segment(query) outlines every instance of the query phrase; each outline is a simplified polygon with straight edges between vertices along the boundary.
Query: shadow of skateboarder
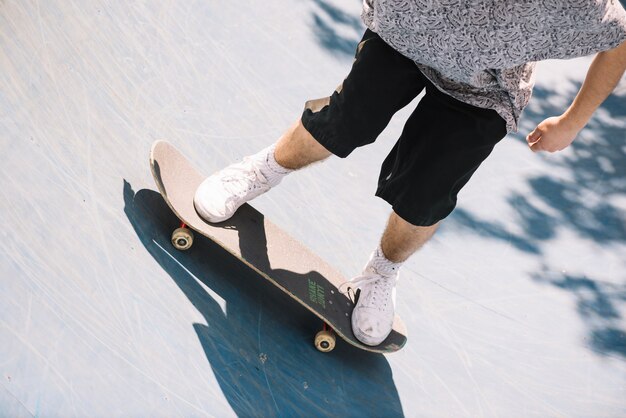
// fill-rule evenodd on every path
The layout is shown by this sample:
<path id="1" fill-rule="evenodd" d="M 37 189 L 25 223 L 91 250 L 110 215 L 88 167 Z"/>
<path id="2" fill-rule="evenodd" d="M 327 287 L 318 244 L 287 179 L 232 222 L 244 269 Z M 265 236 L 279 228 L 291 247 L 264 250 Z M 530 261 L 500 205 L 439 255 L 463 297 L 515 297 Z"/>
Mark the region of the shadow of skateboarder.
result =
<path id="1" fill-rule="evenodd" d="M 210 240 L 199 236 L 190 251 L 182 253 L 174 250 L 169 241 L 171 232 L 178 224 L 178 220 L 165 203 L 159 193 L 144 189 L 135 193 L 128 182 L 124 182 L 125 213 L 145 248 L 170 276 L 206 321 L 206 325 L 197 323 L 193 325 L 206 356 L 223 393 L 235 413 L 242 416 L 403 416 L 402 408 L 389 365 L 384 356 L 365 352 L 342 343 L 330 354 L 319 353 L 312 345 L 311 337 L 319 327 L 321 321 L 277 288 L 259 280 L 258 274 Z M 208 293 L 207 288 L 221 297 L 226 303 L 225 311 Z M 241 239 L 243 243 L 264 239 L 256 233 Z M 253 250 L 244 246 L 241 250 L 244 256 Z M 244 235 L 252 231 L 239 231 Z M 258 241 L 252 247 L 259 248 Z"/>

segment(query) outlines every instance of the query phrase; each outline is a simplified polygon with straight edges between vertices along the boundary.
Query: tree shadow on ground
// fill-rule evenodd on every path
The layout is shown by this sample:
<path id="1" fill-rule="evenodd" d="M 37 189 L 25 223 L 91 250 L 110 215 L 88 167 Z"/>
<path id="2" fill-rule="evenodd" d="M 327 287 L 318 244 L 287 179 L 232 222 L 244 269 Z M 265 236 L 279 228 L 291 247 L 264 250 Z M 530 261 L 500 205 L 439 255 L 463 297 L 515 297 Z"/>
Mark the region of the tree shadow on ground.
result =
<path id="1" fill-rule="evenodd" d="M 364 31 L 364 26 L 359 17 L 345 11 L 331 1 L 325 0 L 313 0 L 314 5 L 314 9 L 312 13 L 312 30 L 319 44 L 334 55 L 349 57 L 353 56 L 357 45 Z"/>
<path id="2" fill-rule="evenodd" d="M 620 328 L 618 323 L 621 319 L 621 314 L 616 307 L 626 302 L 626 286 L 595 281 L 583 276 L 578 276 L 544 270 L 533 277 L 536 281 L 554 286 L 569 292 L 574 296 L 578 313 L 590 330 L 588 341 L 589 346 L 596 352 L 601 355 L 611 354 L 626 357 L 626 331 Z"/>
<path id="3" fill-rule="evenodd" d="M 548 284 L 571 293 L 576 300 L 580 317 L 590 329 L 588 341 L 592 349 L 602 355 L 618 355 L 626 359 L 626 332 L 623 328 L 623 320 L 617 308 L 624 300 L 626 292 L 626 273 L 621 269 L 614 269 L 617 276 L 609 282 L 587 277 L 553 272 L 545 250 L 559 233 L 566 232 L 580 240 L 617 251 L 626 244 L 626 215 L 622 207 L 626 194 L 626 120 L 625 89 L 621 87 L 606 100 L 568 152 L 550 159 L 550 167 L 561 174 L 556 176 L 547 171 L 534 174 L 527 179 L 530 193 L 511 192 L 507 200 L 515 216 L 513 222 L 519 227 L 512 230 L 503 222 L 483 219 L 481 215 L 458 208 L 450 218 L 450 228 L 468 228 L 485 237 L 505 241 L 519 250 L 533 255 L 545 266 L 532 277 L 539 282 Z M 536 86 L 530 106 L 524 112 L 523 123 L 514 139 L 525 144 L 525 134 L 545 118 L 563 113 L 564 108 L 554 105 L 550 99 L 564 93 Z M 581 84 L 570 80 L 567 92 L 576 92 Z"/>
<path id="4" fill-rule="evenodd" d="M 332 353 L 322 354 L 313 347 L 312 338 L 321 325 L 318 319 L 278 289 L 260 278 L 255 272 L 210 240 L 198 235 L 192 248 L 184 253 L 174 250 L 169 241 L 171 233 L 178 225 L 178 221 L 157 192 L 144 189 L 135 193 L 129 183 L 124 182 L 125 213 L 144 246 L 175 282 L 206 321 L 206 325 L 197 323 L 193 326 L 222 391 L 237 416 L 403 416 L 402 408 L 389 365 L 384 356 L 365 352 L 338 341 L 337 347 Z M 224 299 L 225 308 L 218 303 L 214 297 Z"/>

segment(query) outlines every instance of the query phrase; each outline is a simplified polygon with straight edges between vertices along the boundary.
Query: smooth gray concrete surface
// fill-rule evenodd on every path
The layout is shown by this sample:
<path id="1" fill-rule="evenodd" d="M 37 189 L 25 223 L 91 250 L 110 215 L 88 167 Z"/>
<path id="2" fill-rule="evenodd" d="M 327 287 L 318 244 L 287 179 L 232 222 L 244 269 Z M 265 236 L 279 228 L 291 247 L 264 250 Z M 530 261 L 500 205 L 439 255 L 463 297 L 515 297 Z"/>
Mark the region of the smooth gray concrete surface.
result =
<path id="1" fill-rule="evenodd" d="M 330 354 L 317 353 L 310 340 L 320 325 L 314 317 L 265 283 L 206 239 L 198 241 L 190 253 L 179 254 L 167 243 L 175 220 L 155 190 L 147 158 L 154 139 L 167 138 L 208 173 L 274 142 L 299 115 L 305 101 L 330 94 L 346 74 L 362 30 L 359 1 L 318 0 L 250 1 L 0 1 L 0 373 L 0 417 L 353 416 L 471 417 L 626 416 L 626 84 L 623 80 L 572 148 L 554 156 L 529 153 L 522 138 L 538 121 L 562 111 L 575 94 L 590 58 L 541 64 L 534 99 L 523 116 L 520 133 L 508 136 L 462 192 L 457 209 L 430 244 L 404 267 L 398 289 L 398 312 L 408 326 L 409 339 L 406 348 L 389 356 L 369 354 L 341 344 Z M 347 276 L 357 274 L 375 247 L 390 209 L 373 195 L 380 163 L 398 136 L 410 108 L 400 112 L 374 145 L 358 150 L 345 161 L 335 158 L 293 175 L 253 205 Z"/>

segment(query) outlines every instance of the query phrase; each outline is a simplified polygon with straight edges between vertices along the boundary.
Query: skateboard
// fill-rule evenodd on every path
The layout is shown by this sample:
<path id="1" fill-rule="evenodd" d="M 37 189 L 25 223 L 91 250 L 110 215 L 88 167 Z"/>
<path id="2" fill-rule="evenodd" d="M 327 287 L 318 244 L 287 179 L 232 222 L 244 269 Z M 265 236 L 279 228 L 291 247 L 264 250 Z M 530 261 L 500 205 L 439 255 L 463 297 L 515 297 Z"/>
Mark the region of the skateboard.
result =
<path id="1" fill-rule="evenodd" d="M 314 339 L 314 345 L 320 351 L 329 353 L 336 345 L 336 335 L 352 345 L 367 351 L 379 353 L 395 352 L 403 347 L 406 342 L 406 327 L 396 314 L 392 332 L 384 342 L 377 346 L 365 345 L 357 340 L 351 330 L 351 315 L 354 305 L 353 301 L 339 290 L 346 281 L 344 277 L 302 244 L 267 219 L 250 205 L 246 203 L 227 221 L 213 224 L 205 221 L 195 211 L 193 197 L 198 186 L 206 177 L 193 167 L 191 163 L 172 145 L 165 141 L 156 141 L 152 147 L 150 157 L 151 170 L 157 186 L 166 203 L 181 222 L 181 226 L 172 232 L 171 243 L 178 250 L 187 250 L 193 245 L 194 231 L 212 240 L 257 272 L 260 276 L 279 288 L 322 320 L 323 326 Z"/>

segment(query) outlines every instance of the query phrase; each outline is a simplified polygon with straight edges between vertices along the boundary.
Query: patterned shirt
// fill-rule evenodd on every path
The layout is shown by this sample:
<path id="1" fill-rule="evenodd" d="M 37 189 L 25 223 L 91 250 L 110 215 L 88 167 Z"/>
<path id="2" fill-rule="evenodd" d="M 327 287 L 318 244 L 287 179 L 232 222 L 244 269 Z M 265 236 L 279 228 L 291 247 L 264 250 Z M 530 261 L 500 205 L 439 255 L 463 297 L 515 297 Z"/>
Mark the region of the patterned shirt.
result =
<path id="1" fill-rule="evenodd" d="M 615 47 L 626 40 L 626 13 L 618 0 L 363 0 L 362 18 L 367 27 L 376 33 L 392 47 L 415 62 L 422 73 L 440 90 L 461 101 L 478 107 L 495 109 L 506 120 L 508 132 L 516 131 L 519 116 L 531 97 L 535 61 L 547 59 L 565 59 L 588 55 Z"/>

